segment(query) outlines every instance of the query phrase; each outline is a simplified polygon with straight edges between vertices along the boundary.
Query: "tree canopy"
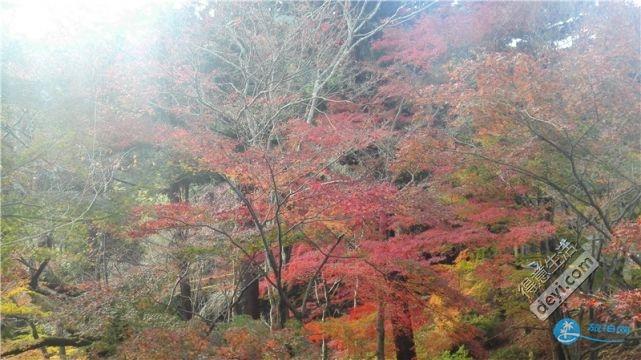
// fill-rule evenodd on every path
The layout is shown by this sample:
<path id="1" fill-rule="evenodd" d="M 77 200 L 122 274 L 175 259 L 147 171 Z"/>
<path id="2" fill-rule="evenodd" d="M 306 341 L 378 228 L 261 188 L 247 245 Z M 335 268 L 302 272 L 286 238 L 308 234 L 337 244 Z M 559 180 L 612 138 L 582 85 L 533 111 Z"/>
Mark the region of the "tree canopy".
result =
<path id="1" fill-rule="evenodd" d="M 2 44 L 1 291 L 2 357 L 29 358 L 200 359 L 636 359 L 641 357 L 641 15 L 637 2 L 415 2 L 340 1 L 218 2 L 195 1 L 169 6 L 148 3 L 116 24 L 65 23 L 65 31 L 34 39 L 4 27 Z M 562 272 L 573 274 L 572 255 L 586 252 L 598 266 L 565 301 L 558 295 Z M 541 320 L 529 309 L 548 285 L 556 290 L 561 305 Z M 577 322 L 585 336 L 567 347 L 554 334 L 555 325 L 568 317 Z M 2 9 L 8 15 L 17 3 Z"/>

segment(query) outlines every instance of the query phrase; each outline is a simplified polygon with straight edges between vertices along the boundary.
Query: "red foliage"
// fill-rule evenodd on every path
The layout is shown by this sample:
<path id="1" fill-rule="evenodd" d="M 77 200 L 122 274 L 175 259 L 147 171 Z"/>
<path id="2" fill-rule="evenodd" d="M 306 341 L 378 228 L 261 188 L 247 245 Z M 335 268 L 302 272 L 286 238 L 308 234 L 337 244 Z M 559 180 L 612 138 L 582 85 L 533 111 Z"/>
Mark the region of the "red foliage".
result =
<path id="1" fill-rule="evenodd" d="M 467 3 L 465 11 L 454 7 L 443 7 L 432 14 L 421 17 L 410 30 L 396 28 L 386 31 L 384 37 L 373 44 L 373 49 L 385 51 L 385 54 L 378 59 L 382 62 L 394 62 L 416 66 L 425 70 L 430 70 L 433 62 L 454 49 L 477 43 L 493 30 L 499 16 L 496 5 L 487 3 Z"/>
<path id="2" fill-rule="evenodd" d="M 569 299 L 571 306 L 576 307 L 590 308 L 595 310 L 596 317 L 602 321 L 613 321 L 630 323 L 635 328 L 641 327 L 641 290 L 637 289 L 631 290 L 620 290 L 612 294 L 598 293 L 593 295 L 579 294 Z"/>
<path id="3" fill-rule="evenodd" d="M 619 225 L 615 230 L 613 238 L 604 249 L 604 252 L 611 254 L 619 254 L 624 256 L 635 255 L 641 253 L 641 218 L 638 218 L 636 222 L 626 222 Z"/>
<path id="4" fill-rule="evenodd" d="M 129 359 L 149 360 L 158 359 L 195 358 L 201 356 L 214 356 L 214 349 L 211 345 L 209 339 L 204 334 L 206 329 L 198 329 L 184 328 L 178 329 L 150 328 L 133 335 L 122 344 L 119 349 L 119 355 Z"/>

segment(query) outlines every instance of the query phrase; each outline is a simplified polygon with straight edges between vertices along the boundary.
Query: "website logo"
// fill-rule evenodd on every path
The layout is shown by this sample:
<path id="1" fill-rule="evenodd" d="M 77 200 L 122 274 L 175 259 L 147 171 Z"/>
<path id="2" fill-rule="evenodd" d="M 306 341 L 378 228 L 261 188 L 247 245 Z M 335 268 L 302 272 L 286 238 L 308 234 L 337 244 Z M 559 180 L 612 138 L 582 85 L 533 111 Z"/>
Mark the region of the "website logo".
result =
<path id="1" fill-rule="evenodd" d="M 570 345 L 577 341 L 581 337 L 581 333 L 580 326 L 577 322 L 569 318 L 565 318 L 559 321 L 558 321 L 553 330 L 553 333 L 556 339 L 561 343 L 565 345 Z"/>
<path id="2" fill-rule="evenodd" d="M 622 343 L 626 340 L 622 339 L 605 339 L 595 338 L 587 336 L 582 335 L 580 326 L 575 320 L 568 318 L 564 318 L 557 322 L 553 328 L 553 332 L 555 339 L 564 345 L 568 346 L 576 342 L 580 338 L 582 338 L 590 341 L 606 343 Z"/>

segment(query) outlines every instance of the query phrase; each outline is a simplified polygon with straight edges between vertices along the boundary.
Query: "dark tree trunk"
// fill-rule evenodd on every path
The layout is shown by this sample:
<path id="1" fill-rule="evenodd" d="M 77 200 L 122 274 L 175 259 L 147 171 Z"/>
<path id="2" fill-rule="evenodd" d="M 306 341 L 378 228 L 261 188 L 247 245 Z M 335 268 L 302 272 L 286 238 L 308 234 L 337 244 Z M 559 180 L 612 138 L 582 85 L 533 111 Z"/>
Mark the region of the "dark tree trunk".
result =
<path id="1" fill-rule="evenodd" d="M 244 294 L 245 308 L 244 313 L 251 316 L 254 319 L 260 319 L 259 296 L 259 283 L 258 279 L 253 279 Z"/>
<path id="2" fill-rule="evenodd" d="M 193 309 L 191 299 L 191 287 L 188 278 L 184 278 L 180 280 L 180 291 L 178 308 L 179 316 L 184 320 L 191 320 L 193 313 Z"/>
<path id="3" fill-rule="evenodd" d="M 48 258 L 41 263 L 35 271 L 31 274 L 30 278 L 29 287 L 33 290 L 37 290 L 39 285 L 39 281 L 40 277 L 48 264 L 49 260 Z"/>
<path id="4" fill-rule="evenodd" d="M 397 360 L 409 360 L 416 359 L 416 353 L 412 325 L 411 316 L 408 303 L 400 299 L 391 311 L 391 321 Z M 401 284 L 407 281 L 406 276 L 396 270 L 386 274 L 389 281 L 395 282 L 399 292 L 403 291 Z"/>
<path id="5" fill-rule="evenodd" d="M 567 358 L 564 349 L 563 345 L 555 339 L 553 333 L 553 329 L 556 323 L 561 320 L 562 316 L 558 310 L 555 310 L 550 316 L 547 320 L 549 338 L 550 340 L 553 352 L 553 360 L 564 360 Z"/>
<path id="6" fill-rule="evenodd" d="M 278 299 L 276 315 L 277 318 L 275 322 L 277 329 L 283 329 L 285 326 L 286 321 L 288 320 L 289 314 L 289 309 L 286 304 L 285 300 L 281 297 L 279 295 Z"/>
<path id="7" fill-rule="evenodd" d="M 29 267 L 30 271 L 30 278 L 29 287 L 33 290 L 38 290 L 39 280 L 47 265 L 50 259 L 46 258 L 37 268 Z M 53 235 L 50 233 L 45 236 L 44 241 L 39 244 L 39 247 L 45 247 L 51 249 L 53 246 Z"/>
<path id="8" fill-rule="evenodd" d="M 376 326 L 377 336 L 377 341 L 376 360 L 385 360 L 385 329 L 384 325 L 385 321 L 385 305 L 383 301 L 380 301 L 378 305 L 378 310 Z"/>
<path id="9" fill-rule="evenodd" d="M 589 344 L 590 348 L 589 354 L 590 356 L 590 360 L 597 360 L 599 357 L 599 351 L 597 347 L 593 346 L 593 344 Z M 589 319 L 592 323 L 595 319 L 595 315 L 594 308 L 590 308 L 589 311 Z M 592 284 L 589 285 L 592 286 Z"/>
<path id="10" fill-rule="evenodd" d="M 273 322 L 273 326 L 277 329 L 283 329 L 289 317 L 289 308 L 286 301 L 287 290 L 281 283 L 281 291 L 278 291 L 278 289 L 274 289 L 277 293 L 277 299 L 276 310 L 275 314 L 276 318 Z M 282 265 L 287 264 L 290 258 L 291 254 L 292 246 L 284 246 L 281 251 L 280 257 L 280 261 Z M 277 280 L 282 276 L 281 269 L 274 269 L 275 275 L 277 278 L 276 284 L 281 282 Z"/>
<path id="11" fill-rule="evenodd" d="M 36 326 L 33 321 L 28 320 L 28 323 L 31 329 L 34 340 L 38 340 L 40 338 L 37 330 Z M 50 358 L 50 355 L 48 353 L 47 349 L 45 347 L 41 347 L 40 350 L 42 354 L 43 358 L 48 359 Z"/>
<path id="12" fill-rule="evenodd" d="M 289 309 L 283 296 L 288 296 L 287 291 L 284 286 L 282 289 L 283 294 L 278 294 L 276 313 L 277 318 L 275 322 L 277 329 L 283 329 L 289 317 Z M 286 246 L 282 248 L 281 260 L 280 260 L 283 265 L 288 263 L 291 256 L 292 246 Z M 280 268 L 277 272 L 276 277 L 281 277 Z"/>
<path id="13" fill-rule="evenodd" d="M 187 274 L 188 270 L 188 264 L 183 264 L 182 268 L 182 272 L 183 276 L 179 280 L 180 293 L 178 297 L 178 312 L 181 319 L 186 320 L 190 320 L 193 315 L 193 307 L 191 298 L 192 292 L 189 277 Z"/>
<path id="14" fill-rule="evenodd" d="M 411 360 L 416 359 L 416 353 L 410 314 L 407 303 L 400 304 L 400 311 L 395 311 L 392 315 L 392 322 L 394 341 L 396 352 L 396 356 L 397 360 Z"/>
<path id="15" fill-rule="evenodd" d="M 61 360 L 67 360 L 65 344 L 60 344 L 58 348 L 59 352 L 58 354 L 60 359 Z M 56 326 L 56 335 L 62 338 L 64 334 L 63 324 L 59 321 Z"/>
<path id="16" fill-rule="evenodd" d="M 179 286 L 180 292 L 178 296 L 178 300 L 177 311 L 181 319 L 186 320 L 190 320 L 193 316 L 192 291 L 189 276 L 189 264 L 187 261 L 183 261 L 180 266 L 180 273 Z M 189 202 L 189 187 L 190 185 L 188 181 L 183 180 L 172 184 L 168 190 L 168 196 L 171 203 Z M 181 229 L 174 231 L 174 242 L 177 245 L 186 240 L 186 231 Z"/>
<path id="17" fill-rule="evenodd" d="M 257 273 L 253 268 L 251 262 L 244 262 L 241 266 L 239 280 L 240 297 L 234 309 L 236 314 L 248 315 L 255 319 L 260 319 L 259 296 L 259 283 Z"/>

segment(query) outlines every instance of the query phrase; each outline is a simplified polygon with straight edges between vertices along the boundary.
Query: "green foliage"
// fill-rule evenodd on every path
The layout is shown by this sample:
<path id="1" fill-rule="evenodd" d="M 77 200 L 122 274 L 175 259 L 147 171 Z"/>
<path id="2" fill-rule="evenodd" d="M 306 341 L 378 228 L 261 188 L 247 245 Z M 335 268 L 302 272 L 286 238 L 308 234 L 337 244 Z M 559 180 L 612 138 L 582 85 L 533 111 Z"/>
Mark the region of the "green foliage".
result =
<path id="1" fill-rule="evenodd" d="M 641 288 L 641 269 L 630 269 L 630 277 L 631 275 L 630 285 L 635 288 Z"/>
<path id="2" fill-rule="evenodd" d="M 199 246 L 193 245 L 195 246 L 187 246 L 183 247 L 179 250 L 177 252 L 176 256 L 180 258 L 188 259 L 195 258 L 200 256 L 204 256 L 221 255 L 223 252 L 220 247 L 211 247 Z"/>
<path id="3" fill-rule="evenodd" d="M 452 186 L 457 187 L 472 183 L 476 185 L 490 185 L 492 181 L 496 176 L 490 167 L 484 164 L 476 164 L 463 169 L 451 175 Z"/>
<path id="4" fill-rule="evenodd" d="M 93 344 L 90 351 L 94 352 L 102 356 L 107 356 L 115 354 L 119 343 L 124 340 L 127 328 L 130 326 L 124 317 L 124 311 L 116 311 L 113 317 L 109 320 L 101 340 Z"/>
<path id="5" fill-rule="evenodd" d="M 473 360 L 468 351 L 464 346 L 460 346 L 457 350 L 456 352 L 446 351 L 434 359 L 435 360 Z"/>
<path id="6" fill-rule="evenodd" d="M 492 334 L 501 323 L 501 319 L 499 315 L 499 311 L 495 310 L 486 314 L 479 314 L 474 312 L 464 315 L 462 320 L 482 330 L 487 334 Z"/>
<path id="7" fill-rule="evenodd" d="M 498 251 L 497 251 L 496 247 L 480 247 L 482 248 L 475 249 L 472 253 L 471 257 L 476 261 L 480 261 L 484 260 L 489 259 L 497 255 Z"/>
<path id="8" fill-rule="evenodd" d="M 490 354 L 490 360 L 531 360 L 539 357 L 535 357 L 533 351 L 525 349 L 515 346 L 511 346 L 496 350 Z"/>

